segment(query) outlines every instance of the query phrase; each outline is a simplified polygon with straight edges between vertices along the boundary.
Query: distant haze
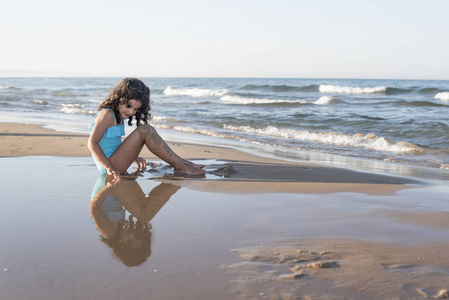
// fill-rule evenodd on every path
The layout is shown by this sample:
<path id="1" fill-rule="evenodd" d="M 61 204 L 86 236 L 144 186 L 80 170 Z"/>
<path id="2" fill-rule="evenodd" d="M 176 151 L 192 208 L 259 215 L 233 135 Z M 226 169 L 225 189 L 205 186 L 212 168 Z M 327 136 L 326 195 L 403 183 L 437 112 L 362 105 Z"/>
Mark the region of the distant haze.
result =
<path id="1" fill-rule="evenodd" d="M 191 1 L 172 0 L 160 1 L 137 0 L 130 2 L 102 0 L 96 1 L 47 1 L 16 0 L 3 3 L 0 12 L 1 34 L 0 76 L 99 76 L 176 77 L 259 77 L 334 78 L 447 79 L 449 79 L 449 62 L 447 52 L 449 48 L 449 0 L 348 1 L 256 0 L 243 1 L 231 0 Z"/>

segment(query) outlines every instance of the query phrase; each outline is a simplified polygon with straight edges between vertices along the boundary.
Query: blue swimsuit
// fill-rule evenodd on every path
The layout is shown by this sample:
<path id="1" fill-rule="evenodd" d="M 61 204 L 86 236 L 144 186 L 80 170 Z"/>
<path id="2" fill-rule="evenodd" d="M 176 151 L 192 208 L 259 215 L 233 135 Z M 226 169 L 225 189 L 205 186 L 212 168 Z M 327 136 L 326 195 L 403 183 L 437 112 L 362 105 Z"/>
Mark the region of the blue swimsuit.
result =
<path id="1" fill-rule="evenodd" d="M 108 128 L 105 132 L 102 138 L 99 143 L 99 144 L 103 151 L 105 155 L 109 158 L 115 151 L 121 143 L 121 137 L 125 135 L 124 126 L 123 120 L 121 125 L 117 126 L 116 122 L 115 113 L 114 115 L 114 126 Z M 94 160 L 101 174 L 107 174 L 106 170 L 94 157 Z M 95 124 L 95 118 L 90 125 L 89 132 L 92 131 Z M 103 109 L 94 116 L 96 117 Z M 110 108 L 103 108 L 108 109 L 113 112 Z"/>
<path id="2" fill-rule="evenodd" d="M 102 205 L 101 204 L 101 209 L 108 220 L 116 225 L 116 231 L 117 233 L 118 222 L 125 219 L 126 211 L 122 205 L 111 192 L 106 198 Z M 96 195 L 105 187 L 107 175 L 102 173 L 98 178 L 93 189 L 91 199 L 93 200 Z M 92 222 L 95 224 L 92 217 L 91 218 Z"/>

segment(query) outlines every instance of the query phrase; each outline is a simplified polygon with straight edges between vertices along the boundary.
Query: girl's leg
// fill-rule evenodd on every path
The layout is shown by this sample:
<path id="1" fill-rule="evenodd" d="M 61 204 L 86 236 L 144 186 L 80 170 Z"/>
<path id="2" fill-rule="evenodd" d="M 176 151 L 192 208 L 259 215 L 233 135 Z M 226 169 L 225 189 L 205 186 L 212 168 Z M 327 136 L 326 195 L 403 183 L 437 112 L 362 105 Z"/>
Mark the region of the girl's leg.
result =
<path id="1" fill-rule="evenodd" d="M 180 157 L 172 151 L 172 150 L 159 135 L 153 127 L 147 124 L 141 125 L 128 136 L 111 156 L 109 159 L 112 163 L 121 173 L 125 172 L 135 159 L 136 159 L 144 145 L 154 154 L 174 167 L 175 173 L 179 173 L 191 175 L 200 175 L 204 174 L 204 170 L 202 170 L 202 166 L 194 164 Z"/>

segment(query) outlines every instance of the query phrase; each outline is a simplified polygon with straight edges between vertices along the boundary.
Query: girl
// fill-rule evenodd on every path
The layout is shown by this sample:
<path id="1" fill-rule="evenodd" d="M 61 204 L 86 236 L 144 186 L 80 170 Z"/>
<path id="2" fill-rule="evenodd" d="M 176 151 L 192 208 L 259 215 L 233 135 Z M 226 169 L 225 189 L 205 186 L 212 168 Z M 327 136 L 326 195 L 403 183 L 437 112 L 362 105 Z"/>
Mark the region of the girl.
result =
<path id="1" fill-rule="evenodd" d="M 120 174 L 125 172 L 134 160 L 139 170 L 145 170 L 146 166 L 146 161 L 138 155 L 141 151 L 144 145 L 154 154 L 174 167 L 175 173 L 197 176 L 204 176 L 204 165 L 198 165 L 184 159 L 175 154 L 156 132 L 154 128 L 147 124 L 150 117 L 150 89 L 141 81 L 134 78 L 125 78 L 117 85 L 106 99 L 99 107 L 99 111 L 91 125 L 89 130 L 91 133 L 88 142 L 88 147 L 91 152 L 100 173 L 105 174 L 113 175 L 116 181 L 120 180 Z M 132 125 L 134 117 L 136 120 L 137 127 L 122 143 L 121 138 L 124 134 L 124 119 L 128 119 L 128 125 Z"/>

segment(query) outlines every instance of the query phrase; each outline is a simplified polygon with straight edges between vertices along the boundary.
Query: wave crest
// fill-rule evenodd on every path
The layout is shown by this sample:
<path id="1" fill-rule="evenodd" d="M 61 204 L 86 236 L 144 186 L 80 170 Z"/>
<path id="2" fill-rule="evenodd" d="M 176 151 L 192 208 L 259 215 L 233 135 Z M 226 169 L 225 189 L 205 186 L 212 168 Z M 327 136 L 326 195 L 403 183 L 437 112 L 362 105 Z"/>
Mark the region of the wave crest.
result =
<path id="1" fill-rule="evenodd" d="M 173 129 L 177 131 L 188 133 L 192 133 L 205 135 L 215 137 L 230 139 L 240 139 L 236 136 L 223 134 L 206 129 L 195 129 L 191 127 L 185 126 L 174 126 Z"/>
<path id="2" fill-rule="evenodd" d="M 422 88 L 418 90 L 418 93 L 423 94 L 433 94 L 438 93 L 443 91 L 445 91 L 437 88 Z"/>
<path id="3" fill-rule="evenodd" d="M 169 122 L 182 122 L 178 119 L 170 117 L 162 116 L 153 115 L 152 118 L 153 121 L 156 122 L 162 123 Z"/>
<path id="4" fill-rule="evenodd" d="M 339 99 L 331 96 L 325 96 L 321 97 L 317 100 L 313 102 L 314 104 L 321 105 L 327 105 L 333 103 L 339 103 L 340 101 Z"/>
<path id="5" fill-rule="evenodd" d="M 308 102 L 304 100 L 293 100 L 273 99 L 269 99 L 251 98 L 229 95 L 227 95 L 220 98 L 221 101 L 229 103 L 242 105 L 257 104 L 274 104 L 278 103 L 297 104 L 305 104 Z"/>
<path id="6" fill-rule="evenodd" d="M 90 110 L 82 108 L 79 104 L 62 104 L 61 112 L 69 114 L 95 114 L 99 111 L 95 110 Z"/>
<path id="7" fill-rule="evenodd" d="M 437 99 L 444 101 L 449 101 L 449 92 L 439 92 L 441 93 L 436 94 L 434 98 Z"/>
<path id="8" fill-rule="evenodd" d="M 273 126 L 269 126 L 265 128 L 253 128 L 249 126 L 238 126 L 224 125 L 224 129 L 268 136 L 279 137 L 289 139 L 293 139 L 343 146 L 361 147 L 372 150 L 394 152 L 398 153 L 413 152 L 419 152 L 424 150 L 418 146 L 408 142 L 398 142 L 390 141 L 382 137 L 378 137 L 373 134 L 364 135 L 360 133 L 353 135 L 346 135 L 336 132 L 324 132 L 304 131 L 300 131 L 289 129 L 280 129 Z"/>
<path id="9" fill-rule="evenodd" d="M 164 95 L 173 96 L 180 96 L 201 97 L 220 97 L 229 93 L 229 91 L 225 89 L 218 90 L 206 89 L 195 88 L 191 89 L 181 89 L 175 88 L 171 86 L 168 86 L 163 92 Z"/>
<path id="10" fill-rule="evenodd" d="M 69 114 L 92 114 L 92 115 L 97 113 L 97 110 L 89 110 L 77 107 L 63 107 L 60 111 Z"/>
<path id="11" fill-rule="evenodd" d="M 297 91 L 302 92 L 317 92 L 318 90 L 318 85 L 312 85 L 299 87 L 295 86 L 285 85 L 259 85 L 249 84 L 244 86 L 239 90 L 260 90 L 278 92 L 293 92 Z"/>
<path id="12" fill-rule="evenodd" d="M 48 103 L 47 101 L 43 100 L 34 99 L 32 102 L 38 105 L 47 105 Z"/>
<path id="13" fill-rule="evenodd" d="M 346 86 L 326 85 L 320 85 L 318 90 L 322 93 L 330 93 L 351 94 L 367 94 L 386 93 L 387 89 L 389 89 L 385 86 L 373 87 L 354 87 Z"/>

